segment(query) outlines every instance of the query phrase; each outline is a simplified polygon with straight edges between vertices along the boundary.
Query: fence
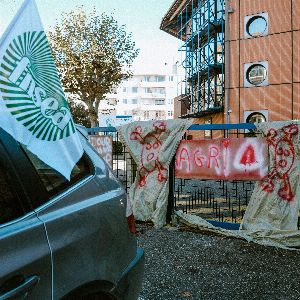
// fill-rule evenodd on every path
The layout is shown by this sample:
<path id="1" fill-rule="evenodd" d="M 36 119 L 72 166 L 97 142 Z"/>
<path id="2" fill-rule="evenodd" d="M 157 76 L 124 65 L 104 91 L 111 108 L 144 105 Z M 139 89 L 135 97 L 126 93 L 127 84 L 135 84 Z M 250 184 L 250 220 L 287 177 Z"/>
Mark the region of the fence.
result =
<path id="1" fill-rule="evenodd" d="M 254 181 L 234 180 L 201 180 L 176 178 L 175 173 L 175 158 L 173 158 L 169 170 L 169 196 L 167 216 L 167 221 L 171 221 L 171 217 L 175 210 L 180 210 L 186 213 L 198 215 L 214 225 L 225 228 L 232 229 L 238 229 L 250 199 L 255 183 Z M 113 140 L 112 155 L 112 167 L 115 174 L 123 184 L 127 192 L 135 179 L 137 167 L 130 154 L 120 140 L 119 135 L 114 127 L 100 127 L 87 129 L 90 135 L 100 134 L 103 135 L 111 135 Z M 211 131 L 210 136 L 227 138 L 257 136 L 254 124 L 220 124 L 192 125 L 188 131 Z M 190 135 L 186 134 L 182 139 L 188 139 Z M 300 216 L 298 219 L 298 230 L 300 225 Z"/>
<path id="2" fill-rule="evenodd" d="M 117 132 L 115 127 L 97 127 L 93 128 L 89 128 L 88 131 L 89 135 L 112 135 L 112 168 L 115 174 L 122 183 L 127 193 L 131 185 L 135 179 L 137 167 L 135 163 L 127 149 L 121 142 L 119 137 L 119 133 Z"/>
<path id="3" fill-rule="evenodd" d="M 175 163 L 174 159 L 170 167 L 170 187 L 169 203 L 167 219 L 170 220 L 174 210 L 180 210 L 185 213 L 198 215 L 213 224 L 222 227 L 233 229 L 238 229 L 251 196 L 255 183 L 254 181 L 234 180 L 205 180 L 185 179 L 177 178 L 174 171 Z M 243 124 L 220 124 L 192 125 L 188 131 L 211 131 L 210 136 L 216 136 L 226 138 L 240 138 L 244 137 L 257 136 L 254 124 L 245 123 Z M 185 135 L 184 139 L 188 138 Z"/>
<path id="4" fill-rule="evenodd" d="M 251 181 L 234 180 L 230 181 L 226 180 L 206 180 L 184 179 L 176 178 L 174 170 L 175 168 L 175 160 L 174 158 L 169 168 L 170 184 L 169 199 L 167 219 L 169 221 L 174 210 L 180 210 L 186 213 L 198 215 L 219 226 L 230 228 L 238 228 L 240 222 L 243 216 L 251 196 L 255 182 Z M 114 172 L 123 184 L 126 191 L 134 181 L 137 167 L 124 145 L 120 142 L 119 135 L 114 127 L 100 127 L 88 129 L 89 134 L 95 134 L 112 135 L 113 139 L 113 164 L 112 162 Z M 255 136 L 255 125 L 246 123 L 248 124 L 220 124 L 192 125 L 188 131 L 214 131 L 210 136 L 217 136 L 227 138 Z M 183 138 L 186 139 L 188 135 Z"/>

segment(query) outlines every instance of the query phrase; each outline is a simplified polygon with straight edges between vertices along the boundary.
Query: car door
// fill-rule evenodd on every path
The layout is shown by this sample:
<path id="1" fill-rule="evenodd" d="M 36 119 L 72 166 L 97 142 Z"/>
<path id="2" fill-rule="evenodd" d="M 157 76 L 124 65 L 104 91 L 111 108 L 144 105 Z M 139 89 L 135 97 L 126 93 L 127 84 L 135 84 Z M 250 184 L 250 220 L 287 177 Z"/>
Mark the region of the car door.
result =
<path id="1" fill-rule="evenodd" d="M 42 185 L 49 195 L 49 202 L 36 209 L 38 215 L 45 223 L 53 255 L 54 293 L 54 299 L 60 299 L 82 286 L 91 285 L 95 288 L 93 283 L 104 284 L 106 288 L 117 281 L 129 262 L 135 257 L 136 246 L 128 229 L 127 221 L 125 217 L 125 194 L 118 181 L 109 172 L 103 161 L 99 159 L 98 155 L 88 147 L 87 141 L 82 140 L 85 149 L 85 153 L 75 166 L 71 173 L 71 181 L 67 180 L 57 172 L 42 162 L 30 152 L 26 152 L 40 178 Z M 98 163 L 94 164 L 93 156 L 97 158 Z"/>
<path id="2" fill-rule="evenodd" d="M 37 196 L 34 185 L 34 179 L 28 172 L 28 163 L 22 154 L 18 143 L 9 135 L 0 128 L 0 267 L 0 299 L 51 299 L 52 295 L 52 271 L 51 254 L 44 225 L 32 208 L 31 209 L 29 198 Z"/>

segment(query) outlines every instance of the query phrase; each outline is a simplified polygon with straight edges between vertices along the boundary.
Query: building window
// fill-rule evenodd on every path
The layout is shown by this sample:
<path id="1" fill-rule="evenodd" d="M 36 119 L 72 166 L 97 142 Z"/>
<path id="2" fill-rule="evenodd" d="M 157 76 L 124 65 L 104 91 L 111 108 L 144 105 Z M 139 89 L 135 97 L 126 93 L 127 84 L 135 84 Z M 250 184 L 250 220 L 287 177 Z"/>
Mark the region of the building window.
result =
<path id="1" fill-rule="evenodd" d="M 138 87 L 132 87 L 132 93 L 137 93 L 138 91 Z"/>
<path id="2" fill-rule="evenodd" d="M 144 117 L 145 119 L 149 119 L 150 117 L 150 112 L 148 111 L 144 111 Z"/>
<path id="3" fill-rule="evenodd" d="M 132 99 L 132 104 L 137 104 L 138 100 L 139 99 Z"/>
<path id="4" fill-rule="evenodd" d="M 166 93 L 166 89 L 164 88 L 158 88 L 154 91 L 160 94 L 165 94 Z"/>
<path id="5" fill-rule="evenodd" d="M 149 82 L 150 82 L 150 76 L 144 76 L 144 81 Z"/>
<path id="6" fill-rule="evenodd" d="M 152 88 L 145 88 L 145 93 L 152 93 L 152 91 L 153 93 Z"/>
<path id="7" fill-rule="evenodd" d="M 204 130 L 204 138 L 211 139 L 212 137 L 212 131 L 210 130 Z M 212 118 L 209 117 L 209 118 L 204 119 L 204 124 L 207 125 L 212 124 Z"/>
<path id="8" fill-rule="evenodd" d="M 250 83 L 254 85 L 259 85 L 265 80 L 267 75 L 267 71 L 265 67 L 262 65 L 256 64 L 258 65 L 253 65 L 248 69 L 247 74 L 247 79 L 249 82 Z"/>
<path id="9" fill-rule="evenodd" d="M 123 104 L 127 104 L 127 99 L 123 99 Z"/>
<path id="10" fill-rule="evenodd" d="M 169 76 L 169 81 L 173 82 L 174 78 L 173 76 Z"/>
<path id="11" fill-rule="evenodd" d="M 268 62 L 266 61 L 264 62 L 256 62 L 244 65 L 244 86 L 247 87 L 251 87 L 264 86 L 268 85 Z"/>
<path id="12" fill-rule="evenodd" d="M 172 105 L 173 103 L 174 105 L 174 100 L 172 99 L 168 99 L 168 104 Z"/>
<path id="13" fill-rule="evenodd" d="M 247 118 L 246 122 L 249 123 L 261 123 L 266 122 L 266 118 L 263 114 L 258 112 L 253 112 L 255 113 L 250 114 Z"/>
<path id="14" fill-rule="evenodd" d="M 247 24 L 247 28 L 246 29 L 248 34 L 253 37 L 262 36 L 265 31 L 266 31 L 267 27 L 267 21 L 262 17 L 258 16 L 250 19 Z"/>
<path id="15" fill-rule="evenodd" d="M 126 92 L 127 91 L 126 87 L 123 87 L 123 92 Z"/>
<path id="16" fill-rule="evenodd" d="M 257 15 L 247 16 L 245 18 L 245 33 L 244 33 L 246 38 L 250 38 L 264 36 L 268 34 L 268 14 L 266 13 L 262 13 Z"/>
<path id="17" fill-rule="evenodd" d="M 173 111 L 168 111 L 168 116 L 171 117 L 173 116 Z"/>
<path id="18" fill-rule="evenodd" d="M 161 119 L 165 117 L 165 115 L 164 111 L 156 111 L 155 113 L 155 117 L 158 118 L 160 118 Z"/>
<path id="19" fill-rule="evenodd" d="M 155 79 L 156 77 L 156 82 L 164 82 L 165 80 L 165 76 L 156 76 Z"/>
<path id="20" fill-rule="evenodd" d="M 163 99 L 156 99 L 155 101 L 155 105 L 165 105 L 165 100 Z"/>

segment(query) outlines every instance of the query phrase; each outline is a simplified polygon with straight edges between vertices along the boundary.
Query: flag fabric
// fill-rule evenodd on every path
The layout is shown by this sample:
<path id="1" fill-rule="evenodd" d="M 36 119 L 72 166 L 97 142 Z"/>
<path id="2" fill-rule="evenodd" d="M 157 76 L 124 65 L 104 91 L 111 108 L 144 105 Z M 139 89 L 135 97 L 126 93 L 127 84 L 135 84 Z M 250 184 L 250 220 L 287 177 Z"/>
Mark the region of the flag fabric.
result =
<path id="1" fill-rule="evenodd" d="M 72 118 L 57 72 L 48 41 L 41 22 L 35 0 L 25 0 L 22 6 L 0 40 L 0 127 L 7 132 L 45 163 L 59 172 L 68 179 L 74 166 L 83 154 L 83 149 Z"/>

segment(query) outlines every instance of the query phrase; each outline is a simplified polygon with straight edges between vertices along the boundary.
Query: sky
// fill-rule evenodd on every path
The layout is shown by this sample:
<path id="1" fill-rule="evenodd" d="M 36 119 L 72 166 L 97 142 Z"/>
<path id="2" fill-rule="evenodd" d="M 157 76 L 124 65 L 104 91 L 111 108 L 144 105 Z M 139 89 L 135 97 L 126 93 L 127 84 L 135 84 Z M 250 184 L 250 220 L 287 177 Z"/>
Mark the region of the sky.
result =
<path id="1" fill-rule="evenodd" d="M 179 59 L 178 49 L 181 42 L 174 37 L 164 32 L 159 29 L 162 18 L 167 12 L 174 0 L 36 0 L 40 15 L 46 31 L 50 29 L 55 23 L 59 21 L 62 12 L 67 12 L 73 10 L 79 6 L 83 6 L 87 12 L 91 12 L 94 6 L 99 13 L 104 12 L 109 14 L 113 13 L 115 18 L 120 25 L 126 25 L 126 31 L 132 33 L 136 46 L 140 49 L 140 53 L 134 64 L 134 71 L 136 74 L 147 73 L 162 73 L 167 69 L 171 70 L 171 65 Z M 4 31 L 22 3 L 22 0 L 0 0 L 0 37 Z"/>

